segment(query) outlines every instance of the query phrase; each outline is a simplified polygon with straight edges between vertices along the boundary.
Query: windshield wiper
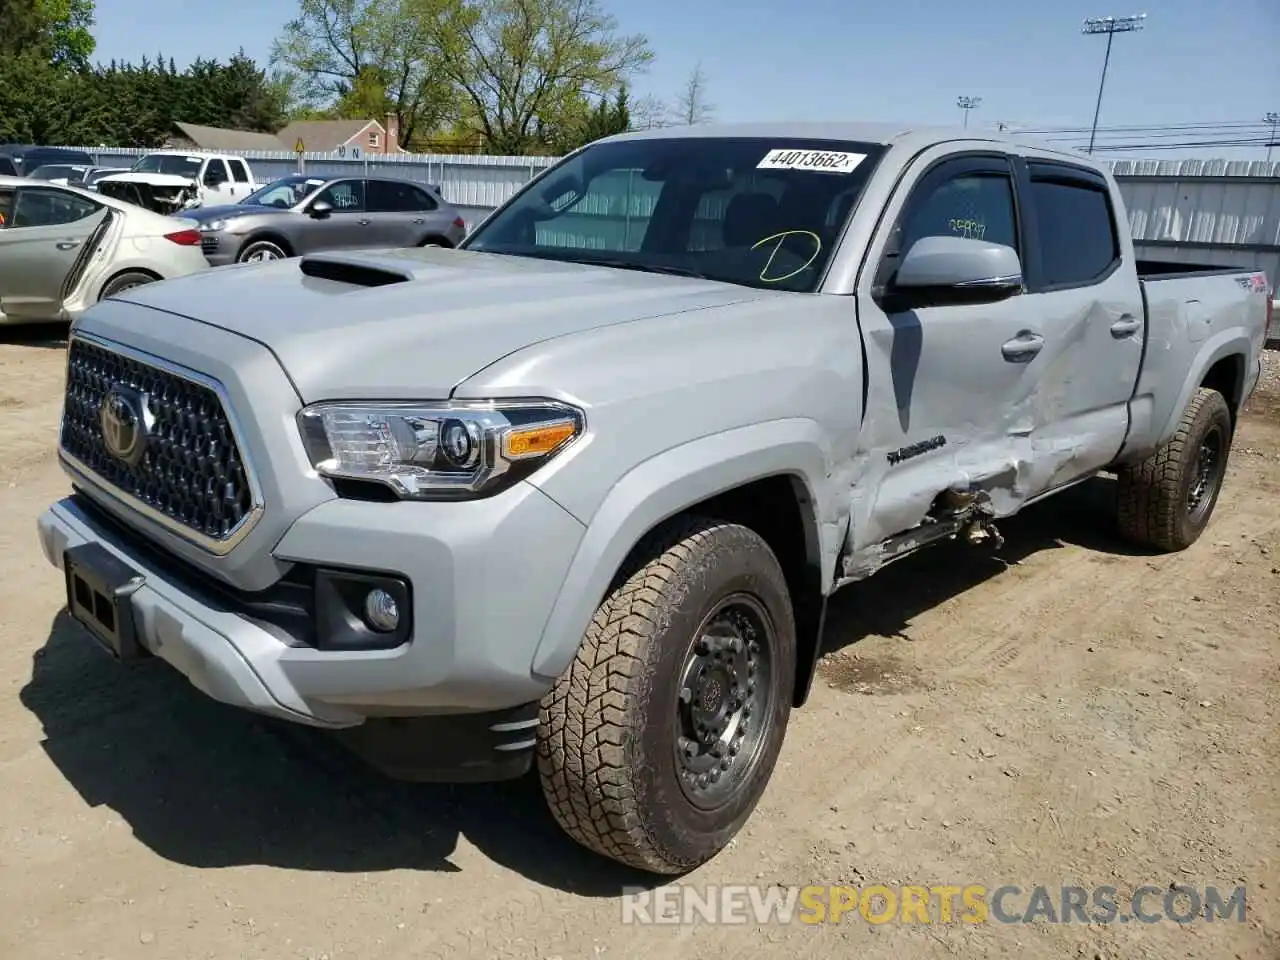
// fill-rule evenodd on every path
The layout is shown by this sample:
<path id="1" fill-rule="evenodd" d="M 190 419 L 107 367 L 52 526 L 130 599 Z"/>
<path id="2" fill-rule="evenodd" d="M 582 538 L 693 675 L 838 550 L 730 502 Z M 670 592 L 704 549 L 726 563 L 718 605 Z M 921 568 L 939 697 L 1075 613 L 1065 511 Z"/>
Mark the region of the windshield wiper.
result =
<path id="1" fill-rule="evenodd" d="M 646 272 L 650 272 L 695 278 L 700 279 L 709 279 L 706 275 L 690 268 L 670 265 L 655 264 L 646 262 L 617 258 L 583 257 L 554 257 L 570 262 Z"/>

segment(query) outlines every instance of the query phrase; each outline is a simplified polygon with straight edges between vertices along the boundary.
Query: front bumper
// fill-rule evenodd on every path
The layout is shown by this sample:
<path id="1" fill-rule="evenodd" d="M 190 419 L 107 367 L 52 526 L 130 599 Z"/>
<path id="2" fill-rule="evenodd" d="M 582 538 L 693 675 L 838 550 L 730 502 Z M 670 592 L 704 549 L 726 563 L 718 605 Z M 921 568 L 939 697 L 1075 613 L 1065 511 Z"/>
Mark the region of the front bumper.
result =
<path id="1" fill-rule="evenodd" d="M 262 620 L 211 581 L 204 590 L 189 568 L 181 568 L 120 526 L 80 493 L 55 502 L 37 521 L 45 559 L 61 570 L 66 549 L 95 542 L 141 575 L 143 581 L 128 600 L 140 647 L 179 670 L 197 688 L 214 699 L 263 714 L 318 727 L 355 727 L 370 718 L 443 717 L 448 715 L 494 713 L 508 726 L 547 692 L 547 681 L 531 675 L 530 666 L 544 627 L 584 530 L 579 522 L 533 486 L 521 484 L 497 497 L 470 503 L 376 503 L 334 500 L 316 507 L 294 523 L 273 552 L 296 564 L 397 572 L 411 584 L 413 633 L 408 642 L 392 649 L 326 650 L 288 634 L 287 626 Z"/>

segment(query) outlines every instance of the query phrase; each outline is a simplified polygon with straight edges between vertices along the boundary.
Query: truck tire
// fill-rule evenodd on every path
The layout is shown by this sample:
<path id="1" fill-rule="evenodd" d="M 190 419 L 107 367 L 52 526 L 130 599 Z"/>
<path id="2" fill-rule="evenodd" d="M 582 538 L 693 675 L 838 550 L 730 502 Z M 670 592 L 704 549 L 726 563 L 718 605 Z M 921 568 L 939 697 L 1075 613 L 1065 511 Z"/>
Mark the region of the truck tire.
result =
<path id="1" fill-rule="evenodd" d="M 700 517 L 677 522 L 643 540 L 597 610 L 574 659 L 541 703 L 536 764 L 544 793 L 557 824 L 574 840 L 595 852 L 641 870 L 664 875 L 681 874 L 712 858 L 730 842 L 754 810 L 772 774 L 789 719 L 795 672 L 796 640 L 792 606 L 781 566 L 764 540 L 748 527 Z"/>
<path id="2" fill-rule="evenodd" d="M 1118 473 L 1118 520 L 1121 533 L 1132 541 L 1167 552 L 1181 551 L 1194 543 L 1206 528 L 1217 501 L 1225 474 L 1233 433 L 1232 417 L 1225 398 L 1215 390 L 1200 388 L 1192 398 L 1173 437 L 1146 460 L 1122 467 Z"/>

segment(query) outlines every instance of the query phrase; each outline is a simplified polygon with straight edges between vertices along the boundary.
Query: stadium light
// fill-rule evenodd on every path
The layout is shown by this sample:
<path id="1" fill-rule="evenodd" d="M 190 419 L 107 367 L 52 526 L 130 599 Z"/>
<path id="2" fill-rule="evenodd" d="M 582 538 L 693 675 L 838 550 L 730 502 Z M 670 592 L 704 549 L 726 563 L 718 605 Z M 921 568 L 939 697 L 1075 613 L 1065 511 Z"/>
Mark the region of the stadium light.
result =
<path id="1" fill-rule="evenodd" d="M 1086 35 L 1106 34 L 1107 38 L 1106 52 L 1099 86 L 1088 151 L 1092 155 L 1113 39 L 1116 33 L 1131 32 L 1143 29 L 1146 13 L 1123 17 L 1091 18 L 1084 20 L 1081 32 Z"/>
<path id="2" fill-rule="evenodd" d="M 964 121 L 963 125 L 966 129 L 970 110 L 976 109 L 982 102 L 982 97 L 960 96 L 957 100 L 957 106 L 963 111 Z"/>

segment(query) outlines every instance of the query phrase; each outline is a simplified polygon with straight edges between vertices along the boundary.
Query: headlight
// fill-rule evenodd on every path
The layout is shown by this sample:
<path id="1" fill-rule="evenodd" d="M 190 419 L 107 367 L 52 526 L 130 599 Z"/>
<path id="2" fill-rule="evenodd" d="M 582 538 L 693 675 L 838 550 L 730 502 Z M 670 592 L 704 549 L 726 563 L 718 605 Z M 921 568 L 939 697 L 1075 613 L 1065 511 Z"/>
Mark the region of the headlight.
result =
<path id="1" fill-rule="evenodd" d="M 551 400 L 425 403 L 336 402 L 314 404 L 297 415 L 305 447 L 315 470 L 325 477 L 383 484 L 401 498 L 421 500 L 464 499 L 489 496 L 525 478 L 570 444 L 586 427 L 583 411 Z"/>
<path id="2" fill-rule="evenodd" d="M 202 232 L 219 232 L 225 230 L 228 225 L 228 221 L 224 219 L 220 219 L 200 224 L 199 229 Z"/>

